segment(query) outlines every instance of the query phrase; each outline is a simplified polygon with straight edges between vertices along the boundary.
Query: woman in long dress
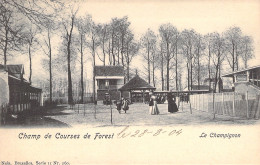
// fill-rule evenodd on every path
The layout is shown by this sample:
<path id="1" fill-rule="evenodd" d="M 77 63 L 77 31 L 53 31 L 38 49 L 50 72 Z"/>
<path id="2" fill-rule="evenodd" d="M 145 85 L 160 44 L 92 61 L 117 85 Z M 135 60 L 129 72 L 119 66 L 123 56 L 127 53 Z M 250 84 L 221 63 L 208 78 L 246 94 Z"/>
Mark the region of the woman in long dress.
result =
<path id="1" fill-rule="evenodd" d="M 153 102 L 153 105 L 151 111 L 151 115 L 158 115 L 160 113 L 157 105 L 157 97 L 154 95 L 152 95 L 151 98 Z"/>
<path id="2" fill-rule="evenodd" d="M 168 112 L 173 113 L 178 111 L 178 108 L 175 102 L 175 98 L 173 101 L 173 97 L 171 93 L 168 93 L 167 100 L 168 98 Z"/>

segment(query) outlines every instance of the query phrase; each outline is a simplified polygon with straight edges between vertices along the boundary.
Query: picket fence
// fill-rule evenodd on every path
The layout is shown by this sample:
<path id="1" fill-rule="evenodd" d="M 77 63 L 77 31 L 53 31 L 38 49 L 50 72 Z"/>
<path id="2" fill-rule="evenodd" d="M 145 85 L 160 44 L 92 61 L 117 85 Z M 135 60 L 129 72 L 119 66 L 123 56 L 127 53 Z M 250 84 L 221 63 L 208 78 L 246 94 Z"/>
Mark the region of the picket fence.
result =
<path id="1" fill-rule="evenodd" d="M 260 101 L 260 95 L 251 94 L 247 92 L 246 93 L 226 92 L 224 93 L 212 93 L 202 94 L 190 95 L 190 100 L 191 108 L 195 110 L 203 111 L 208 112 L 214 114 L 215 118 L 215 114 L 222 115 L 235 116 L 233 117 L 253 118 L 258 119 L 259 117 Z"/>

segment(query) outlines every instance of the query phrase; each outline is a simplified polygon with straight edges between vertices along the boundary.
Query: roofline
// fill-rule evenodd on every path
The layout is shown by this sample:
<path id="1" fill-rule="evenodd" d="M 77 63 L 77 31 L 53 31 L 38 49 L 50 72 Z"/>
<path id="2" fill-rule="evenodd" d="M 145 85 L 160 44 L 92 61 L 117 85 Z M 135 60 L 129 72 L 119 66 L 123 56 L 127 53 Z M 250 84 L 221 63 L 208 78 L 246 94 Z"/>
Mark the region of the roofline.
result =
<path id="1" fill-rule="evenodd" d="M 124 89 L 120 89 L 123 87 L 119 88 L 119 90 L 136 90 L 149 89 L 156 89 L 156 87 L 140 87 L 132 88 Z"/>
<path id="2" fill-rule="evenodd" d="M 95 79 L 124 79 L 124 76 L 95 76 Z"/>
<path id="3" fill-rule="evenodd" d="M 258 65 L 256 66 L 250 67 L 246 69 L 235 71 L 231 73 L 222 75 L 221 77 L 231 77 L 235 74 L 243 72 L 250 70 L 251 70 L 255 69 L 260 68 L 260 65 Z"/>
<path id="4" fill-rule="evenodd" d="M 95 65 L 95 67 L 123 67 L 123 65 L 104 65 L 106 66 L 102 65 Z"/>

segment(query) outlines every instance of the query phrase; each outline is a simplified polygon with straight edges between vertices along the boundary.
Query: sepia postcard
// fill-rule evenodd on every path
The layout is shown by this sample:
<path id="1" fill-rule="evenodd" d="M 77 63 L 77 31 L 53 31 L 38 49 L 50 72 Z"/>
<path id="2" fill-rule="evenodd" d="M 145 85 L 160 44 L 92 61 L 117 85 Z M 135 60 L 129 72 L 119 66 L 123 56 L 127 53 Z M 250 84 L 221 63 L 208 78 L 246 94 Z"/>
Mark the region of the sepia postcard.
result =
<path id="1" fill-rule="evenodd" d="M 225 1 L 209 0 L 146 0 L 140 1 L 132 0 L 0 0 L 0 148 L 0 165 L 62 165 L 95 164 L 260 164 L 260 30 L 260 0 L 229 0 Z"/>

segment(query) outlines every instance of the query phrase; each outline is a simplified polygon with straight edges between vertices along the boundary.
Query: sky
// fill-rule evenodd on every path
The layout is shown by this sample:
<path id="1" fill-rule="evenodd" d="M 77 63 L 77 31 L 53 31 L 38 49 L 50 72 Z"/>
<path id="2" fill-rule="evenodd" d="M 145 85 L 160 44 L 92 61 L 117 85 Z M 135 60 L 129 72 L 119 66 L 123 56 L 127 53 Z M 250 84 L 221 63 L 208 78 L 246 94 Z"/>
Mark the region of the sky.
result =
<path id="1" fill-rule="evenodd" d="M 180 31 L 187 29 L 193 29 L 202 34 L 206 34 L 212 32 L 222 32 L 233 26 L 237 26 L 241 28 L 243 34 L 248 35 L 253 37 L 255 50 L 255 58 L 249 61 L 249 66 L 259 65 L 260 63 L 260 1 L 252 0 L 247 1 L 237 0 L 238 1 L 230 0 L 221 0 L 217 1 L 201 0 L 186 0 L 182 1 L 178 0 L 168 1 L 169 0 L 153 1 L 149 1 L 145 0 L 141 1 L 131 0 L 116 1 L 96 0 L 91 0 L 89 1 L 80 1 L 78 4 L 79 7 L 78 16 L 82 16 L 87 13 L 92 15 L 94 21 L 98 23 L 107 23 L 114 17 L 119 17 L 128 16 L 129 20 L 131 23 L 130 27 L 134 32 L 136 39 L 139 39 L 144 32 L 149 28 L 158 33 L 158 29 L 161 24 L 170 23 L 176 27 Z M 37 71 L 37 67 L 40 65 L 39 58 L 35 58 L 34 60 L 36 64 L 36 73 Z M 141 63 L 141 58 L 136 58 L 133 64 Z M 26 69 L 29 65 L 25 61 Z"/>

